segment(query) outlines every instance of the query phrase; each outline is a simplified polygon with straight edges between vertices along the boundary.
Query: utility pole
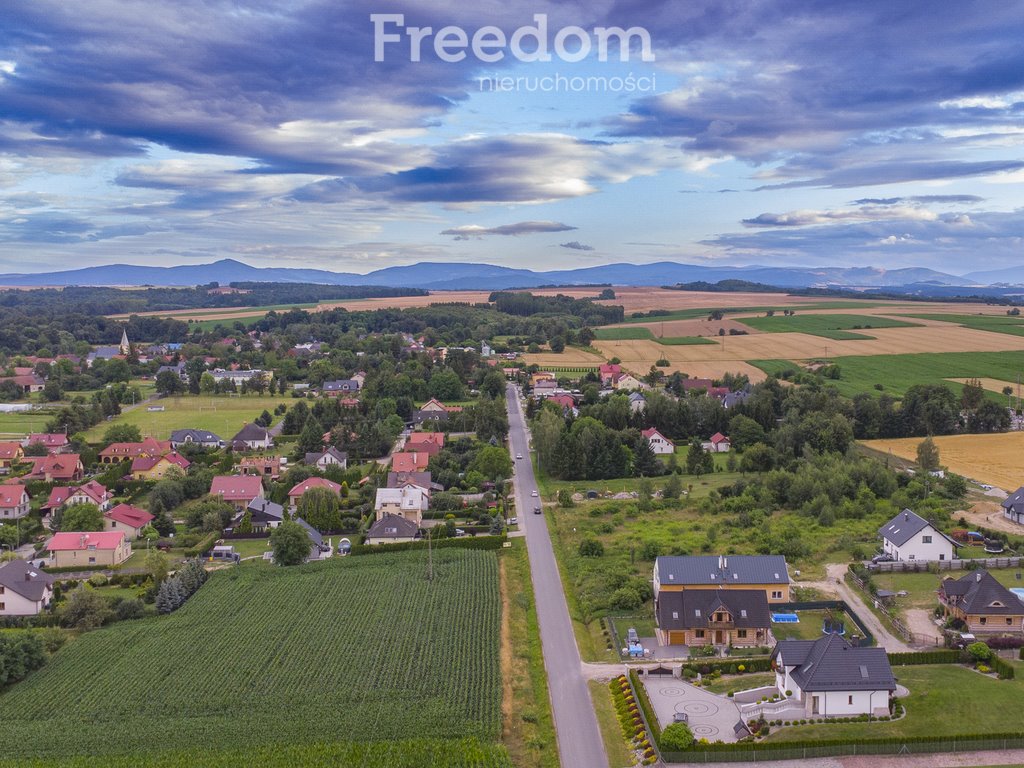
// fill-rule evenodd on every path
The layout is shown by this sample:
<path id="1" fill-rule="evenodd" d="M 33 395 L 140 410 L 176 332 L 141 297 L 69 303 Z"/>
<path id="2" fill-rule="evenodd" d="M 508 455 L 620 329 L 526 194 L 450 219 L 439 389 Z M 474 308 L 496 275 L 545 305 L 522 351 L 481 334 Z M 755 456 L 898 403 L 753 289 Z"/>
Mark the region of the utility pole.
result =
<path id="1" fill-rule="evenodd" d="M 427 580 L 432 581 L 433 574 L 432 569 L 432 547 L 431 543 L 432 539 L 432 533 L 433 527 L 427 530 L 428 550 L 428 559 Z"/>

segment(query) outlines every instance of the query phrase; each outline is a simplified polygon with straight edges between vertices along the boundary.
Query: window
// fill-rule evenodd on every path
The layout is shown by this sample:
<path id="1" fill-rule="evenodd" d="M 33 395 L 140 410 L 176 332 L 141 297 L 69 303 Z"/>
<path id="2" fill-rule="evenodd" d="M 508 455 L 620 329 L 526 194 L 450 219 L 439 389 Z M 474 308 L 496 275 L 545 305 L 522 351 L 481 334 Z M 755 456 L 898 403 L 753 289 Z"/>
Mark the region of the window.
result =
<path id="1" fill-rule="evenodd" d="M 915 555 L 913 554 L 909 554 L 908 559 L 909 560 L 913 560 L 915 559 Z"/>
<path id="2" fill-rule="evenodd" d="M 985 625 L 987 622 L 987 617 L 984 617 L 984 616 L 980 618 L 979 622 L 981 625 Z"/>
<path id="3" fill-rule="evenodd" d="M 922 543 L 925 544 L 931 544 L 932 542 L 932 536 L 930 535 L 926 535 L 922 536 Z"/>
<path id="4" fill-rule="evenodd" d="M 782 591 L 772 591 L 771 594 L 771 599 L 776 600 L 778 600 L 782 599 L 783 595 Z"/>
<path id="5" fill-rule="evenodd" d="M 940 553 L 939 556 L 939 560 L 941 561 L 945 559 L 944 554 L 945 553 Z"/>
<path id="6" fill-rule="evenodd" d="M 1006 623 L 1008 626 L 1012 625 L 1012 619 L 1009 617 L 1006 618 Z"/>
<path id="7" fill-rule="evenodd" d="M 698 639 L 702 639 L 706 636 L 704 630 L 696 630 L 695 634 Z"/>
<path id="8" fill-rule="evenodd" d="M 853 705 L 853 695 L 849 695 L 848 698 L 848 705 Z"/>
<path id="9" fill-rule="evenodd" d="M 747 637 L 747 630 L 738 630 L 737 634 L 739 638 L 744 639 Z"/>
<path id="10" fill-rule="evenodd" d="M 94 557 L 89 557 L 88 560 L 89 563 L 94 563 L 96 562 L 96 558 Z"/>
<path id="11" fill-rule="evenodd" d="M 0 611 L 5 610 L 5 603 L 1 602 L 0 603 Z"/>
<path id="12" fill-rule="evenodd" d="M 715 620 L 716 622 L 720 622 L 724 621 L 724 614 L 722 613 L 716 613 L 715 616 Z"/>

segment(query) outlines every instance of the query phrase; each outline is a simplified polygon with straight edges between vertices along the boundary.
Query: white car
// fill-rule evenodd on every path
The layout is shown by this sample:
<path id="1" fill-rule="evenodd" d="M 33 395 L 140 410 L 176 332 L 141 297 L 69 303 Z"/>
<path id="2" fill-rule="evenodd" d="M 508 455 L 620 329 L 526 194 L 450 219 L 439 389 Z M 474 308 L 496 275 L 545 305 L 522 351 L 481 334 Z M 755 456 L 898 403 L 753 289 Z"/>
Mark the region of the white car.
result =
<path id="1" fill-rule="evenodd" d="M 538 492 L 537 490 L 533 490 L 531 493 L 532 498 L 533 497 L 537 497 L 538 496 Z"/>
<path id="2" fill-rule="evenodd" d="M 522 460 L 523 459 L 523 455 L 520 453 L 519 452 L 516 456 L 517 461 L 518 460 Z"/>
<path id="3" fill-rule="evenodd" d="M 508 519 L 507 523 L 510 527 L 512 525 L 516 525 L 517 523 L 517 517 L 513 516 L 509 518 Z"/>

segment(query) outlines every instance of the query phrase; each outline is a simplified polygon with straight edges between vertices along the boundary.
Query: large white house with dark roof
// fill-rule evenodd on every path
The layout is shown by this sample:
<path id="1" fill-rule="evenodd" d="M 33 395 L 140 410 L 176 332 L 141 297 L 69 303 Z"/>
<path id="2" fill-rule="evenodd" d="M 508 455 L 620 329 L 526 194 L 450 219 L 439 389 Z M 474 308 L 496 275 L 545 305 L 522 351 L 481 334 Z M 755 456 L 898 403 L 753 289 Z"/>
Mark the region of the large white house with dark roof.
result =
<path id="1" fill-rule="evenodd" d="M 13 560 L 0 566 L 0 616 L 23 616 L 36 615 L 49 606 L 53 593 L 54 577 L 33 566 L 25 560 Z"/>
<path id="2" fill-rule="evenodd" d="M 1003 501 L 1001 505 L 1004 510 L 1004 515 L 1008 521 L 1024 526 L 1024 487 L 1020 487 Z"/>
<path id="3" fill-rule="evenodd" d="M 890 714 L 889 701 L 896 689 L 896 683 L 884 648 L 853 647 L 839 635 L 829 634 L 815 640 L 783 640 L 777 644 L 771 656 L 776 676 L 776 686 L 782 696 L 791 691 L 790 701 L 803 705 L 807 717 L 847 717 L 859 715 L 885 716 Z"/>
<path id="4" fill-rule="evenodd" d="M 897 561 L 941 561 L 954 559 L 956 552 L 956 542 L 933 526 L 932 524 L 909 509 L 904 509 L 879 529 L 883 552 Z"/>

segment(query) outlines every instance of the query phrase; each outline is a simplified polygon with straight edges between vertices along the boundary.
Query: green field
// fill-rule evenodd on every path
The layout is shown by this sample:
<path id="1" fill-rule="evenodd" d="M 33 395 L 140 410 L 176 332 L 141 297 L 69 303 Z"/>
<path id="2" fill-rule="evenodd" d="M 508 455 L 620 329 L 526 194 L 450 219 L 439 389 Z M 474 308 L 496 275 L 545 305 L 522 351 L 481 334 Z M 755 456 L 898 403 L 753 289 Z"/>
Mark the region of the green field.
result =
<path id="1" fill-rule="evenodd" d="M 450 549 L 433 553 L 433 579 L 427 581 L 425 552 L 367 555 L 283 569 L 257 563 L 217 572 L 185 606 L 172 615 L 121 623 L 86 634 L 57 653 L 44 668 L 0 695 L 4 758 L 47 758 L 150 755 L 178 751 L 258 750 L 273 747 L 296 747 L 323 742 L 374 742 L 369 754 L 386 754 L 392 743 L 421 739 L 473 739 L 483 743 L 490 758 L 502 728 L 499 641 L 501 614 L 497 559 L 493 553 Z M 499 759 L 486 762 L 463 760 L 455 765 L 503 765 Z M 378 757 L 373 765 L 402 765 Z M 447 765 L 424 759 L 410 765 Z M 294 764 L 335 765 L 332 761 Z"/>
<path id="2" fill-rule="evenodd" d="M 907 711 L 906 717 L 898 721 L 884 722 L 809 725 L 774 729 L 768 740 L 773 742 L 800 739 L 880 738 L 906 736 L 953 736 L 959 734 L 985 734 L 1019 730 L 1019 717 L 1008 713 L 1017 712 L 1024 697 L 1024 680 L 1020 678 L 1024 665 L 1014 662 L 1018 677 L 1012 680 L 1001 680 L 981 675 L 965 667 L 957 665 L 926 665 L 893 668 L 899 683 L 907 687 L 911 694 L 903 700 Z"/>
<path id="3" fill-rule="evenodd" d="M 793 310 L 798 312 L 813 309 L 863 309 L 883 306 L 876 302 L 866 301 L 834 301 L 802 305 L 778 306 L 756 306 L 723 308 L 719 310 L 726 314 L 774 311 L 780 313 L 787 309 Z M 673 311 L 662 315 L 639 317 L 628 317 L 624 319 L 623 323 L 646 323 L 651 322 L 692 319 L 707 317 L 712 310 L 718 309 L 711 303 L 708 307 Z"/>
<path id="4" fill-rule="evenodd" d="M 1020 336 L 1024 336 L 1024 318 L 1017 316 L 969 315 L 929 314 L 915 314 L 906 316 L 918 319 L 933 320 L 954 323 L 964 327 L 978 330 L 1001 333 Z"/>
<path id="5" fill-rule="evenodd" d="M 908 327 L 918 327 L 919 324 L 883 317 L 860 315 L 798 314 L 789 317 L 781 315 L 743 318 L 739 321 L 757 330 L 770 333 L 797 332 L 838 340 L 855 340 L 876 338 L 867 334 L 854 332 L 857 329 Z"/>
<path id="6" fill-rule="evenodd" d="M 165 407 L 164 411 L 150 412 L 145 405 L 121 414 L 110 421 L 100 423 L 85 433 L 90 441 L 98 441 L 112 424 L 129 424 L 138 426 L 144 435 L 151 435 L 160 439 L 167 439 L 173 429 L 191 428 L 211 430 L 227 441 L 247 422 L 251 422 L 265 410 L 273 412 L 278 404 L 294 405 L 295 400 L 289 396 L 244 395 L 239 397 L 223 396 L 187 396 L 166 398 L 155 401 L 150 405 Z"/>
<path id="7" fill-rule="evenodd" d="M 53 417 L 52 412 L 42 411 L 25 412 L 0 413 L 0 438 L 21 437 L 29 433 L 45 431 L 45 426 Z"/>
<path id="8" fill-rule="evenodd" d="M 624 327 L 606 327 L 594 329 L 595 338 L 599 340 L 650 340 L 665 345 L 672 346 L 714 344 L 717 343 L 710 338 L 697 336 L 679 337 L 656 337 L 648 327 L 638 327 L 634 328 Z"/>
<path id="9" fill-rule="evenodd" d="M 947 577 L 958 579 L 969 573 L 968 571 L 942 571 L 938 573 L 918 573 L 873 573 L 871 579 L 878 588 L 895 592 L 906 591 L 908 596 L 893 598 L 893 605 L 899 610 L 910 608 L 932 609 L 939 605 L 936 593 L 942 580 Z M 1022 569 L 989 569 L 989 573 L 1007 587 L 1024 587 L 1024 581 L 1016 579 L 1017 575 L 1022 573 Z"/>
<path id="10" fill-rule="evenodd" d="M 901 396 L 914 384 L 945 384 L 958 393 L 962 388 L 961 384 L 945 379 L 977 377 L 1014 381 L 1019 373 L 1024 372 L 1024 351 L 1001 352 L 967 352 L 864 356 L 845 356 L 832 359 L 841 369 L 841 379 L 826 382 L 836 387 L 841 394 L 850 397 L 862 392 L 878 394 L 875 384 L 882 384 L 886 393 Z M 801 365 L 788 360 L 750 360 L 749 362 L 767 373 L 777 375 L 786 369 L 802 370 Z M 1005 404 L 1005 399 L 997 393 L 988 394 Z"/>

